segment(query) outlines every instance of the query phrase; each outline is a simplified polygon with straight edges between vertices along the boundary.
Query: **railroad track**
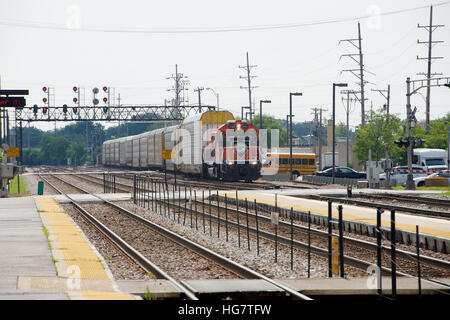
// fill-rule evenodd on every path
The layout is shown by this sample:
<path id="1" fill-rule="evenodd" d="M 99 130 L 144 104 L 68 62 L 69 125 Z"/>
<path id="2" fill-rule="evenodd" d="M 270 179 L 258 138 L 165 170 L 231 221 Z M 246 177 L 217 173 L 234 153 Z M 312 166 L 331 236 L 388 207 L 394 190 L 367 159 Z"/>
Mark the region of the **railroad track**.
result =
<path id="1" fill-rule="evenodd" d="M 143 225 L 150 229 L 180 245 L 219 265 L 233 273 L 241 277 L 249 279 L 261 279 L 266 281 L 285 291 L 289 294 L 299 299 L 306 300 L 312 299 L 294 290 L 280 282 L 269 278 L 264 275 L 231 260 L 215 252 L 192 241 L 139 216 L 128 210 L 116 204 L 98 197 L 103 203 L 131 219 L 136 223 Z M 96 218 L 73 199 L 66 194 L 65 195 L 83 216 L 131 258 L 145 269 L 158 275 L 174 284 L 178 288 L 190 299 L 199 299 L 186 286 L 172 277 L 167 273 L 146 258 Z M 44 178 L 41 178 L 63 195 L 64 193 Z M 69 185 L 73 184 L 57 177 L 56 179 Z M 79 186 L 75 188 L 81 189 Z"/>
<path id="2" fill-rule="evenodd" d="M 422 197 L 413 195 L 389 194 L 385 193 L 381 194 L 372 194 L 362 193 L 357 196 L 366 198 L 379 199 L 381 200 L 384 199 L 400 201 L 410 202 L 428 205 L 433 205 L 445 207 L 450 209 L 450 201 L 445 199 Z"/>
<path id="3" fill-rule="evenodd" d="M 285 221 L 279 220 L 279 235 L 266 230 L 273 229 L 270 216 L 258 214 L 259 223 L 258 230 L 255 226 L 256 214 L 227 207 L 228 215 L 228 219 L 224 218 L 225 210 L 223 204 L 212 203 L 211 210 L 207 208 L 209 220 L 209 212 L 212 213 L 211 219 L 217 226 L 218 222 L 223 227 L 228 224 L 229 227 L 237 229 L 238 228 L 245 229 L 242 225 L 239 226 L 235 215 L 239 214 L 241 221 L 245 221 L 247 213 L 249 218 L 253 220 L 253 227 L 249 226 L 249 232 L 254 236 L 258 233 L 260 237 L 267 240 L 274 241 L 276 236 L 278 242 L 287 246 L 291 245 L 295 248 L 305 251 L 310 250 L 311 253 L 328 259 L 328 249 L 324 247 L 329 233 L 317 229 L 311 228 L 311 235 L 318 238 L 313 240 L 317 245 L 309 245 L 306 242 L 297 240 L 293 241 L 289 238 L 289 231 L 291 224 Z M 377 248 L 376 244 L 370 242 L 348 237 L 344 237 L 345 253 L 344 264 L 366 271 L 368 267 L 376 263 L 373 258 L 372 261 L 363 260 L 355 256 L 355 249 L 359 251 L 362 249 L 367 251 L 362 255 L 368 255 L 375 258 Z M 450 272 L 450 262 L 443 260 L 421 255 L 421 264 L 441 271 L 434 272 L 438 274 L 442 271 Z M 417 257 L 415 253 L 397 249 L 396 251 L 399 265 L 403 259 L 404 269 L 415 270 L 411 264 L 415 264 Z M 185 212 L 188 214 L 202 217 L 204 214 L 202 202 L 194 200 L 194 207 L 202 208 L 202 212 L 194 210 L 190 207 L 168 203 L 165 204 L 179 212 Z M 386 266 L 390 260 L 390 248 L 386 246 L 382 246 L 384 256 L 383 261 Z M 302 232 L 304 236 L 308 233 L 308 227 L 296 224 L 292 224 L 293 230 Z M 392 270 L 388 267 L 384 266 L 382 269 L 383 273 L 389 275 Z M 406 272 L 396 271 L 399 276 L 408 276 Z M 222 212 L 221 215 L 217 214 L 217 207 Z"/>
<path id="4" fill-rule="evenodd" d="M 416 208 L 407 206 L 374 202 L 353 199 L 351 198 L 343 198 L 327 196 L 315 195 L 308 195 L 307 198 L 324 201 L 330 201 L 343 203 L 348 204 L 352 204 L 366 207 L 379 208 L 387 210 L 394 210 L 399 212 L 419 214 L 420 215 L 430 217 L 437 217 L 446 219 L 450 219 L 450 211 L 440 211 L 432 209 L 428 209 Z"/>

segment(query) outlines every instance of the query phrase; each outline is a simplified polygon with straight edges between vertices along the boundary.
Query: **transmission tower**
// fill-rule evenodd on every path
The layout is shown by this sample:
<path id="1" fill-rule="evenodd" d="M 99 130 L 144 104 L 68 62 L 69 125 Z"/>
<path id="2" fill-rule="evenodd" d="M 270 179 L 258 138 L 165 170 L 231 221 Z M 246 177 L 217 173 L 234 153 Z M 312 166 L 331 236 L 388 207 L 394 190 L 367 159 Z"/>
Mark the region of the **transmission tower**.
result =
<path id="1" fill-rule="evenodd" d="M 247 79 L 247 86 L 240 86 L 241 89 L 247 89 L 248 91 L 249 97 L 250 121 L 252 121 L 252 116 L 254 113 L 252 105 L 252 89 L 258 88 L 255 86 L 251 87 L 251 81 L 252 79 L 258 77 L 256 76 L 252 76 L 251 73 L 251 69 L 257 67 L 257 65 L 249 65 L 249 56 L 247 51 L 246 55 L 247 59 L 247 62 L 246 66 L 240 66 L 238 67 L 244 69 L 248 72 L 246 76 L 240 76 L 241 79 Z"/>
<path id="2" fill-rule="evenodd" d="M 443 59 L 443 57 L 432 57 L 432 50 L 433 44 L 442 43 L 445 41 L 439 40 L 432 40 L 432 34 L 437 28 L 445 26 L 443 25 L 433 25 L 433 6 L 430 6 L 430 18 L 428 26 L 422 26 L 418 23 L 418 28 L 423 28 L 428 31 L 428 41 L 421 41 L 417 40 L 417 44 L 425 44 L 428 48 L 428 57 L 421 57 L 417 56 L 417 60 L 427 60 L 427 73 L 422 72 L 417 75 L 423 75 L 427 77 L 427 82 L 426 105 L 426 134 L 429 134 L 430 120 L 430 80 L 433 76 L 438 75 L 442 75 L 442 73 L 432 73 L 431 68 L 432 60 L 437 59 Z"/>
<path id="3" fill-rule="evenodd" d="M 359 100 L 361 104 L 361 124 L 365 126 L 365 97 L 364 86 L 366 82 L 364 80 L 364 71 L 368 72 L 364 68 L 362 48 L 362 43 L 361 45 L 362 40 L 361 35 L 360 24 L 358 21 L 358 38 L 354 39 L 348 39 L 340 40 L 339 43 L 344 42 L 348 42 L 355 47 L 358 51 L 358 53 L 350 54 L 344 54 L 340 57 L 349 57 L 359 65 L 359 69 L 352 69 L 342 70 L 341 73 L 346 72 L 350 72 L 354 75 L 359 79 L 360 91 L 360 98 Z"/>
<path id="4" fill-rule="evenodd" d="M 175 95 L 174 103 L 174 107 L 179 107 L 184 100 L 185 99 L 180 99 L 180 93 L 185 90 L 185 86 L 189 84 L 190 83 L 185 80 L 182 79 L 187 79 L 188 77 L 183 74 L 178 72 L 177 63 L 175 66 L 175 74 L 170 75 L 172 76 L 165 78 L 168 79 L 173 79 L 174 81 L 174 86 L 171 86 L 173 87 L 166 90 L 169 91 L 174 91 Z"/>

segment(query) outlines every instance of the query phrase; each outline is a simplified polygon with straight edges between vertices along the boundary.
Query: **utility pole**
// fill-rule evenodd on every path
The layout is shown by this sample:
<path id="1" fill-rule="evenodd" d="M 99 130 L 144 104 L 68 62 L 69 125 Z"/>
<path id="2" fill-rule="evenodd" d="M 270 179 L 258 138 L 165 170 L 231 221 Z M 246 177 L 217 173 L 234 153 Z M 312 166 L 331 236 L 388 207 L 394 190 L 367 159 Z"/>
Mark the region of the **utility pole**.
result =
<path id="1" fill-rule="evenodd" d="M 417 60 L 427 60 L 427 73 L 418 73 L 418 75 L 423 75 L 427 77 L 427 83 L 426 106 L 426 134 L 429 134 L 430 124 L 430 79 L 435 75 L 442 75 L 442 73 L 432 73 L 431 70 L 432 59 L 443 59 L 443 57 L 432 57 L 432 48 L 433 44 L 439 43 L 443 43 L 445 41 L 440 41 L 432 40 L 432 34 L 437 28 L 445 26 L 443 25 L 433 25 L 433 6 L 430 6 L 430 11 L 429 26 L 422 26 L 418 23 L 418 28 L 425 28 L 428 32 L 428 41 L 421 41 L 417 40 L 417 44 L 424 44 L 428 46 L 428 58 L 422 58 L 417 55 Z"/>
<path id="2" fill-rule="evenodd" d="M 384 106 L 386 110 L 386 113 L 389 114 L 390 104 L 390 85 L 389 83 L 387 89 L 371 89 L 372 92 L 378 92 L 386 99 L 386 103 Z"/>
<path id="3" fill-rule="evenodd" d="M 121 103 L 120 105 L 121 101 L 120 92 L 118 95 L 118 106 L 120 109 Z M 119 117 L 118 126 L 118 139 L 120 136 L 120 119 Z"/>
<path id="4" fill-rule="evenodd" d="M 322 169 L 322 157 L 321 159 L 322 151 L 322 111 L 327 111 L 327 109 L 324 109 L 320 108 L 319 119 L 319 141 L 318 145 L 319 151 L 319 171 L 323 170 Z"/>
<path id="5" fill-rule="evenodd" d="M 350 72 L 358 78 L 360 83 L 360 94 L 361 98 L 359 100 L 361 104 L 361 125 L 365 126 L 365 96 L 364 87 L 365 83 L 364 78 L 364 68 L 362 48 L 362 40 L 361 35 L 360 24 L 358 21 L 358 38 L 354 39 L 348 39 L 340 40 L 339 43 L 346 41 L 353 45 L 359 52 L 356 54 L 345 54 L 340 57 L 348 57 L 355 61 L 359 65 L 359 69 L 352 69 L 342 70 L 341 73 L 346 72 Z M 356 59 L 355 56 L 359 56 L 359 59 Z"/>
<path id="6" fill-rule="evenodd" d="M 341 94 L 346 94 L 346 98 L 342 97 L 342 101 L 346 100 L 346 107 L 344 104 L 344 106 L 346 113 L 346 163 L 348 167 L 349 165 L 349 120 L 350 106 L 350 102 L 355 101 L 354 99 L 350 98 L 350 94 L 354 93 L 353 92 L 352 90 L 343 90 L 342 89 Z"/>
<path id="7" fill-rule="evenodd" d="M 314 136 L 314 142 L 312 143 L 314 147 L 314 153 L 317 153 L 318 137 L 318 108 L 316 107 L 310 109 L 314 111 L 314 118 L 312 122 L 313 128 L 311 137 Z"/>
<path id="8" fill-rule="evenodd" d="M 411 110 L 411 84 L 409 76 L 406 81 L 407 87 L 407 106 L 406 104 L 407 112 L 406 124 L 407 136 L 407 153 L 408 173 L 406 183 L 406 190 L 415 190 L 415 184 L 413 180 L 412 169 L 413 144 L 411 133 L 411 124 L 415 117 L 416 107 L 414 111 Z"/>
<path id="9" fill-rule="evenodd" d="M 198 87 L 197 89 L 193 89 L 195 90 L 193 91 L 198 93 L 198 98 L 199 110 L 199 114 L 201 111 L 201 91 L 205 89 L 202 87 Z"/>
<path id="10" fill-rule="evenodd" d="M 173 79 L 175 83 L 173 87 L 169 89 L 166 90 L 169 91 L 174 91 L 175 93 L 175 100 L 174 107 L 178 107 L 181 105 L 180 94 L 181 91 L 184 90 L 184 85 L 188 83 L 182 82 L 182 79 L 187 79 L 188 77 L 181 73 L 178 73 L 178 68 L 176 63 L 175 68 L 175 74 L 173 74 L 165 79 Z"/>
<path id="11" fill-rule="evenodd" d="M 241 79 L 247 79 L 247 86 L 240 86 L 241 89 L 246 89 L 248 90 L 249 98 L 250 118 L 250 122 L 252 119 L 252 114 L 254 113 L 252 105 L 252 89 L 258 88 L 255 86 L 251 87 L 251 79 L 258 77 L 256 76 L 252 76 L 251 73 L 251 69 L 255 67 L 257 67 L 257 65 L 250 65 L 249 62 L 249 56 L 247 51 L 246 55 L 247 59 L 247 63 L 246 66 L 239 66 L 239 68 L 245 69 L 247 72 L 247 76 L 240 76 Z"/>

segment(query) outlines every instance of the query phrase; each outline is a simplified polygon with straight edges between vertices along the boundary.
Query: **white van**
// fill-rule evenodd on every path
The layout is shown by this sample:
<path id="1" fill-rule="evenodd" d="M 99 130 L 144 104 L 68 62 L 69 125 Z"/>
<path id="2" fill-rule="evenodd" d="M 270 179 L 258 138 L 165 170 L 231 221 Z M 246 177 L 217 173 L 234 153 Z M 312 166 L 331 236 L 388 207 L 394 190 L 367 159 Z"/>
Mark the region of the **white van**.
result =
<path id="1" fill-rule="evenodd" d="M 413 155 L 412 164 L 414 165 L 421 166 L 424 170 L 431 171 L 448 170 L 448 166 L 446 164 L 446 151 L 443 149 L 434 149 L 422 148 L 413 149 Z"/>

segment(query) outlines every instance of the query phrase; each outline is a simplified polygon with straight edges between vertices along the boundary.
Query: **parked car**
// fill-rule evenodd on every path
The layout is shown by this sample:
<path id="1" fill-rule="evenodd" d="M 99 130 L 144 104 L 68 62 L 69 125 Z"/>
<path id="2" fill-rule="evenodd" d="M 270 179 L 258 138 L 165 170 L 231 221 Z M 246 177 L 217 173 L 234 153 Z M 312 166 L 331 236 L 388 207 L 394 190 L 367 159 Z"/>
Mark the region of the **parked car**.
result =
<path id="1" fill-rule="evenodd" d="M 392 169 L 390 175 L 390 180 L 392 185 L 402 185 L 406 183 L 407 176 L 408 174 L 407 169 L 408 171 L 408 166 L 397 166 Z M 427 176 L 426 172 L 421 172 L 424 171 L 422 167 L 413 166 L 412 168 L 413 172 L 413 178 L 421 177 L 425 177 Z M 387 174 L 383 173 L 379 175 L 380 182 L 381 181 L 386 180 L 386 175 Z"/>
<path id="2" fill-rule="evenodd" d="M 349 178 L 362 179 L 366 179 L 367 177 L 366 173 L 364 172 L 358 172 L 352 169 L 353 168 L 343 167 L 335 167 L 335 177 L 338 178 Z M 327 169 L 322 171 L 318 171 L 314 174 L 318 176 L 323 176 L 332 177 L 333 168 L 329 168 Z"/>
<path id="3" fill-rule="evenodd" d="M 426 186 L 425 185 L 425 183 L 427 179 L 434 178 L 438 178 L 447 179 L 450 186 L 450 173 L 446 172 L 443 172 L 439 173 L 434 173 L 428 176 L 413 178 L 416 187 Z"/>

